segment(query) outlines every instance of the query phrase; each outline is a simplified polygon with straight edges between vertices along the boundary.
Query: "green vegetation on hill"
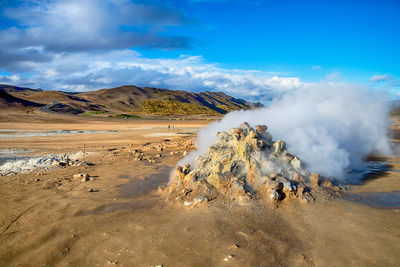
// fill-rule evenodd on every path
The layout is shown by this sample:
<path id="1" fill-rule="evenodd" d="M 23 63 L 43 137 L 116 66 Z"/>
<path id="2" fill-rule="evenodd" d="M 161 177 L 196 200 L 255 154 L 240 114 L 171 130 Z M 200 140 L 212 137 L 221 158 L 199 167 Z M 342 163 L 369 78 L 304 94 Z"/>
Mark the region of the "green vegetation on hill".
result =
<path id="1" fill-rule="evenodd" d="M 198 105 L 192 103 L 180 102 L 176 100 L 144 100 L 140 108 L 139 107 L 139 112 L 146 114 L 168 115 L 172 114 L 179 115 L 193 115 L 197 114 L 206 115 L 215 115 L 219 114 L 219 113 L 207 107 Z"/>
<path id="2" fill-rule="evenodd" d="M 142 118 L 139 116 L 131 114 L 122 113 L 120 114 L 111 115 L 108 117 L 120 118 L 127 119 L 131 119 Z"/>

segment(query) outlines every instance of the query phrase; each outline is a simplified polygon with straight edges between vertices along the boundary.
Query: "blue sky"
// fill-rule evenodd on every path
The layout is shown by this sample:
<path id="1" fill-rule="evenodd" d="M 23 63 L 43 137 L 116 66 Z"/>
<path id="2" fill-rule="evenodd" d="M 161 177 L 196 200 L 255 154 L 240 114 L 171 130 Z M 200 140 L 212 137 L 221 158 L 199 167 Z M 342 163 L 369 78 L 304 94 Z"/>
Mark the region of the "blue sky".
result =
<path id="1" fill-rule="evenodd" d="M 128 84 L 195 91 L 216 90 L 237 96 L 264 101 L 272 97 L 308 84 L 322 82 L 353 83 L 390 91 L 396 98 L 400 85 L 400 50 L 400 1 L 309 1 L 213 0 L 204 1 L 198 0 L 154 1 L 104 0 L 14 1 L 0 0 L 0 82 L 56 90 L 83 91 Z"/>

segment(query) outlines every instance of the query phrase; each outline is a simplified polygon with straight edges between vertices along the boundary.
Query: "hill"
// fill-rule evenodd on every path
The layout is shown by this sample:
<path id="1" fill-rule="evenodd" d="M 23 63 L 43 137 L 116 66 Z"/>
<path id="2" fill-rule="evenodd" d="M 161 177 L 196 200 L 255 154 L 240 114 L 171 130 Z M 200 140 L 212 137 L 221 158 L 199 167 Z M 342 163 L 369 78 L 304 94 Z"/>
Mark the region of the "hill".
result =
<path id="1" fill-rule="evenodd" d="M 6 92 L 17 97 L 23 97 L 27 100 L 45 105 L 53 104 L 48 108 L 51 110 L 54 104 L 61 104 L 62 108 L 58 105 L 57 112 L 98 114 L 103 113 L 117 113 L 163 115 L 217 115 L 224 114 L 233 110 L 248 109 L 262 105 L 258 103 L 254 104 L 241 99 L 237 99 L 220 92 L 206 92 L 196 93 L 177 90 L 173 90 L 145 87 L 138 87 L 131 85 L 80 93 L 73 93 L 58 91 L 47 91 L 2 85 Z"/>
<path id="2" fill-rule="evenodd" d="M 35 108 L 42 106 L 41 104 L 33 102 L 20 98 L 14 96 L 8 93 L 0 88 L 0 109 L 25 109 L 23 110 Z"/>
<path id="3" fill-rule="evenodd" d="M 17 94 L 20 96 L 29 96 L 38 92 L 40 92 L 43 90 L 39 89 L 34 89 L 23 87 L 14 86 L 10 85 L 0 84 L 0 90 L 2 90 L 10 94 Z"/>

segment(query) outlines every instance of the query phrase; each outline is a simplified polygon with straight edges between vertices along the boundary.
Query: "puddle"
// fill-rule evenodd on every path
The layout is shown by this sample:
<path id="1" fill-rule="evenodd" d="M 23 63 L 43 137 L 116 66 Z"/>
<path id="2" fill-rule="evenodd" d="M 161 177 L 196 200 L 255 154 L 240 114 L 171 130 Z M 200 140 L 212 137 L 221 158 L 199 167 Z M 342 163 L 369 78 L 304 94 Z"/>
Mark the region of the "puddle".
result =
<path id="1" fill-rule="evenodd" d="M 70 130 L 48 131 L 33 131 L 13 130 L 0 130 L 0 138 L 21 138 L 28 137 L 47 136 L 62 135 L 79 134 L 83 134 L 104 133 L 112 133 L 117 132 L 116 130 L 100 131 L 94 131 L 74 130 Z"/>
<path id="2" fill-rule="evenodd" d="M 391 192 L 369 192 L 351 193 L 347 196 L 344 198 L 346 199 L 353 202 L 373 207 L 380 208 L 396 208 L 400 207 L 400 191 L 395 191 Z"/>
<path id="3" fill-rule="evenodd" d="M 153 174 L 149 176 L 145 179 L 139 179 L 125 175 L 119 177 L 122 178 L 126 178 L 131 180 L 129 183 L 121 185 L 120 190 L 120 196 L 125 198 L 129 198 L 141 196 L 145 195 L 156 189 L 161 185 L 166 185 L 169 180 L 169 175 L 172 168 L 164 165 L 159 167 L 158 173 Z"/>
<path id="4" fill-rule="evenodd" d="M 400 172 L 400 170 L 394 170 L 390 167 L 391 161 L 366 161 L 360 166 L 348 172 L 346 176 L 346 182 L 353 185 L 359 185 L 371 179 L 375 179 L 378 175 L 384 174 L 386 172 Z"/>
<path id="5" fill-rule="evenodd" d="M 160 130 L 167 129 L 167 127 L 155 127 L 145 126 L 142 126 L 138 127 L 131 127 L 126 129 L 135 130 Z"/>
<path id="6" fill-rule="evenodd" d="M 144 135 L 142 136 L 146 137 L 169 137 L 176 136 L 179 134 L 175 133 L 153 133 Z"/>
<path id="7" fill-rule="evenodd" d="M 179 133 L 176 134 L 180 135 L 196 135 L 196 133 L 192 132 L 183 132 Z"/>
<path id="8" fill-rule="evenodd" d="M 31 153 L 32 152 L 26 149 L 6 148 L 2 149 L 0 149 L 0 165 L 5 162 L 15 160 L 21 157 L 22 156 L 26 155 L 29 153 Z"/>

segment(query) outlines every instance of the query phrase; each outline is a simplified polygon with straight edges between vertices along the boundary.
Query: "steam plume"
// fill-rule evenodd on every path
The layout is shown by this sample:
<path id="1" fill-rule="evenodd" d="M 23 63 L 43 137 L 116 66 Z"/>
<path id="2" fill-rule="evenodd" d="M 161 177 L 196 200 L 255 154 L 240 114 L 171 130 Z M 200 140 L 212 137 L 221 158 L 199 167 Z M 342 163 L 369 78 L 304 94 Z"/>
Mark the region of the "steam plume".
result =
<path id="1" fill-rule="evenodd" d="M 388 123 L 387 119 L 389 108 L 387 96 L 382 93 L 354 85 L 342 85 L 320 84 L 294 91 L 274 100 L 269 107 L 248 111 L 237 111 L 227 114 L 221 121 L 215 122 L 200 130 L 196 146 L 198 150 L 190 154 L 179 163 L 193 162 L 196 156 L 207 151 L 208 147 L 217 140 L 216 133 L 220 131 L 224 131 L 237 126 L 246 120 L 250 125 L 267 124 L 274 139 L 282 139 L 286 141 L 288 150 L 299 156 L 304 162 L 309 170 L 326 176 L 344 179 L 346 171 L 361 164 L 363 157 L 372 152 L 391 153 L 387 140 Z"/>

